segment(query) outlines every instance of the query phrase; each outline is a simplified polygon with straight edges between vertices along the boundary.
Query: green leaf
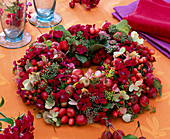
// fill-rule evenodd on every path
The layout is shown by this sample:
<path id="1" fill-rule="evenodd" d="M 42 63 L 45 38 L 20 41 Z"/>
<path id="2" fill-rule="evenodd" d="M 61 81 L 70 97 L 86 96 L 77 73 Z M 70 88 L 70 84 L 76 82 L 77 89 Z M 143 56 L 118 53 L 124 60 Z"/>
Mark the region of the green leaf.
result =
<path id="1" fill-rule="evenodd" d="M 47 46 L 49 50 L 51 47 L 52 41 L 48 40 L 46 41 L 45 42 L 45 43 Z"/>
<path id="2" fill-rule="evenodd" d="M 93 45 L 89 48 L 89 49 L 91 53 L 93 53 L 99 50 L 105 46 L 101 44 L 95 44 Z"/>
<path id="3" fill-rule="evenodd" d="M 122 139 L 138 139 L 136 136 L 132 135 L 127 135 L 121 138 Z"/>
<path id="4" fill-rule="evenodd" d="M 121 31 L 126 33 L 127 35 L 129 32 L 129 26 L 127 20 L 122 20 L 116 25 L 116 29 L 117 29 Z"/>
<path id="5" fill-rule="evenodd" d="M 159 97 L 161 97 L 162 93 L 162 84 L 156 79 L 154 79 L 153 85 L 155 88 L 159 93 Z"/>
<path id="6" fill-rule="evenodd" d="M 103 106 L 103 108 L 108 109 L 112 108 L 114 105 L 114 103 L 107 103 L 107 104 Z"/>
<path id="7" fill-rule="evenodd" d="M 71 37 L 73 37 L 70 32 L 65 29 L 62 25 L 60 25 L 56 26 L 53 30 L 58 30 L 62 31 L 64 35 Z"/>
<path id="8" fill-rule="evenodd" d="M 1 96 L 2 99 L 0 103 L 0 107 L 2 107 L 4 103 L 4 98 Z"/>
<path id="9" fill-rule="evenodd" d="M 87 58 L 81 55 L 75 54 L 76 58 L 83 63 L 85 63 L 87 60 Z"/>
<path id="10" fill-rule="evenodd" d="M 0 120 L 1 121 L 3 121 L 8 123 L 11 124 L 12 127 L 14 124 L 14 123 L 13 119 L 9 118 L 3 118 L 1 119 Z"/>

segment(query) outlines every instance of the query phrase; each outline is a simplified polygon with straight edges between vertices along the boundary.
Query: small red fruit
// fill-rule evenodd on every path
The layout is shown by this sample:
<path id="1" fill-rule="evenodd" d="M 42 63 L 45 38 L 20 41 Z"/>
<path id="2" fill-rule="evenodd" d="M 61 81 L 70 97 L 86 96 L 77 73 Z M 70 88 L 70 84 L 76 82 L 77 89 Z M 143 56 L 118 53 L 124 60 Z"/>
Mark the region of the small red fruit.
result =
<path id="1" fill-rule="evenodd" d="M 80 69 L 75 69 L 72 71 L 72 75 L 74 75 L 80 78 L 84 76 L 84 74 L 82 70 Z"/>
<path id="2" fill-rule="evenodd" d="M 129 98 L 129 100 L 132 104 L 136 104 L 137 103 L 139 98 L 138 97 L 135 93 L 134 95 L 130 95 Z"/>
<path id="3" fill-rule="evenodd" d="M 112 114 L 113 117 L 116 118 L 118 117 L 118 115 L 117 111 L 113 111 Z"/>
<path id="4" fill-rule="evenodd" d="M 61 47 L 61 48 L 64 52 L 68 51 L 69 47 L 68 42 L 64 40 L 65 41 L 62 41 L 59 43 Z"/>
<path id="5" fill-rule="evenodd" d="M 140 105 L 137 103 L 133 105 L 132 108 L 133 112 L 135 113 L 139 113 L 140 111 Z"/>
<path id="6" fill-rule="evenodd" d="M 106 23 L 105 21 L 102 25 L 102 30 L 104 31 L 108 31 L 109 27 L 111 24 L 111 23 L 106 21 Z"/>
<path id="7" fill-rule="evenodd" d="M 63 123 L 64 124 L 68 122 L 68 116 L 64 115 L 61 119 L 61 123 Z"/>
<path id="8" fill-rule="evenodd" d="M 58 42 L 54 42 L 51 44 L 51 48 L 54 48 L 58 50 L 61 50 L 61 47 L 59 43 Z"/>
<path id="9" fill-rule="evenodd" d="M 91 60 L 87 60 L 85 63 L 81 63 L 82 66 L 86 68 L 88 68 L 90 66 L 91 62 Z"/>
<path id="10" fill-rule="evenodd" d="M 76 119 L 76 124 L 81 125 L 85 125 L 87 122 L 87 118 L 84 116 L 86 115 L 78 114 L 75 119 Z"/>
<path id="11" fill-rule="evenodd" d="M 75 110 L 72 108 L 67 108 L 66 113 L 68 117 L 73 117 L 75 114 Z"/>
<path id="12" fill-rule="evenodd" d="M 151 49 L 149 49 L 148 52 L 150 55 L 154 55 L 155 54 L 155 50 Z"/>
<path id="13" fill-rule="evenodd" d="M 136 75 L 137 78 L 140 79 L 142 78 L 142 75 L 139 71 Z"/>
<path id="14" fill-rule="evenodd" d="M 96 32 L 95 28 L 93 27 L 91 27 L 90 30 L 90 34 L 94 35 Z"/>
<path id="15" fill-rule="evenodd" d="M 112 80 L 111 79 L 107 79 L 103 81 L 103 85 L 108 88 L 112 88 L 113 84 L 114 84 Z"/>
<path id="16" fill-rule="evenodd" d="M 53 111 L 58 112 L 59 111 L 59 107 L 55 107 L 54 106 Z"/>
<path id="17" fill-rule="evenodd" d="M 120 32 L 115 32 L 113 35 L 113 39 L 119 41 L 121 40 L 121 37 L 122 33 Z"/>
<path id="18" fill-rule="evenodd" d="M 112 133 L 108 130 L 107 132 L 106 130 L 102 133 L 101 138 L 102 139 L 112 139 Z"/>
<path id="19" fill-rule="evenodd" d="M 69 6 L 72 8 L 76 7 L 75 6 L 75 2 L 73 0 L 69 2 Z"/>
<path id="20" fill-rule="evenodd" d="M 149 101 L 148 96 L 147 98 L 144 94 L 143 97 L 142 95 L 139 101 L 139 104 L 144 107 L 148 106 L 149 105 Z"/>
<path id="21" fill-rule="evenodd" d="M 61 108 L 59 111 L 59 113 L 58 117 L 62 117 L 64 114 L 65 116 L 66 110 L 65 108 Z"/>
<path id="22" fill-rule="evenodd" d="M 112 139 L 120 139 L 125 136 L 124 132 L 120 130 L 118 130 L 113 132 Z M 118 134 L 118 133 L 120 133 Z M 119 135 L 119 134 L 121 134 Z M 121 135 L 121 136 L 120 136 Z"/>
<path id="23" fill-rule="evenodd" d="M 68 85 L 65 89 L 66 92 L 70 94 L 69 95 L 71 98 L 75 92 L 75 90 L 73 86 L 72 85 Z"/>
<path id="24" fill-rule="evenodd" d="M 136 82 L 137 80 L 138 79 L 134 76 L 131 76 L 130 79 L 132 82 Z"/>
<path id="25" fill-rule="evenodd" d="M 33 66 L 36 66 L 37 62 L 37 60 L 33 59 L 32 58 L 31 63 Z"/>
<path id="26" fill-rule="evenodd" d="M 45 100 L 48 98 L 48 93 L 45 91 L 44 90 L 41 94 L 42 99 Z"/>
<path id="27" fill-rule="evenodd" d="M 73 119 L 75 118 L 69 118 L 68 123 L 70 126 L 74 125 L 75 120 Z"/>

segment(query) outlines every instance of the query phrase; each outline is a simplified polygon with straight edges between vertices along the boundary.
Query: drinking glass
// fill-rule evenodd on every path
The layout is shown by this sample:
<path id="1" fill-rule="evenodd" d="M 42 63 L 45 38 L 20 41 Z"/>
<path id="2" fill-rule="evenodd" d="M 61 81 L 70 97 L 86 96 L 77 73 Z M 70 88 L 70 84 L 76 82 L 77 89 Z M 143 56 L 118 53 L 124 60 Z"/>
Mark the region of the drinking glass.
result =
<path id="1" fill-rule="evenodd" d="M 0 0 L 0 15 L 1 25 L 3 32 L 0 33 L 0 45 L 3 47 L 13 49 L 22 47 L 26 45 L 30 42 L 32 37 L 31 36 L 28 32 L 24 31 L 25 27 L 26 13 L 26 8 L 27 0 Z"/>
<path id="2" fill-rule="evenodd" d="M 29 22 L 33 25 L 37 27 L 44 28 L 52 27 L 60 23 L 62 19 L 60 15 L 58 13 L 54 12 L 56 4 L 56 0 L 33 0 L 35 11 L 35 13 L 31 14 L 31 19 L 30 17 Z"/>

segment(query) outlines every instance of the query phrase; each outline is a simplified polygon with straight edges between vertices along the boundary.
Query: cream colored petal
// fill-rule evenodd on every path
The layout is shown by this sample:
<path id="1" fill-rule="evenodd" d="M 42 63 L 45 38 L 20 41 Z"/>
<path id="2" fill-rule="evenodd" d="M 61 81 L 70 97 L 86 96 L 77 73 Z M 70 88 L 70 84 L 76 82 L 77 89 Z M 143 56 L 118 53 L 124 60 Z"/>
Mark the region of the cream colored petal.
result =
<path id="1" fill-rule="evenodd" d="M 132 84 L 131 84 L 129 88 L 129 90 L 131 93 L 134 89 L 134 86 L 136 85 Z"/>

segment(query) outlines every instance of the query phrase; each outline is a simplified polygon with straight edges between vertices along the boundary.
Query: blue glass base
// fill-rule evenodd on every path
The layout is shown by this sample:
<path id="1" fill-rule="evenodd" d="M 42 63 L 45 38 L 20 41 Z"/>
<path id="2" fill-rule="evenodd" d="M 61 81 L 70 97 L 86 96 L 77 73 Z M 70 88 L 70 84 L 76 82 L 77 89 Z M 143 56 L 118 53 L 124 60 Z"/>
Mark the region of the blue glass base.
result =
<path id="1" fill-rule="evenodd" d="M 6 36 L 5 37 L 6 40 L 10 42 L 18 42 L 22 40 L 23 36 L 22 34 L 21 36 L 15 39 L 9 38 Z"/>
<path id="2" fill-rule="evenodd" d="M 3 48 L 13 49 L 20 48 L 25 46 L 30 43 L 30 42 L 32 39 L 31 35 L 27 32 L 25 30 L 23 34 L 21 37 L 14 40 L 15 39 L 10 39 L 5 36 L 4 32 L 1 32 L 0 35 L 0 46 L 5 47 Z"/>
<path id="3" fill-rule="evenodd" d="M 31 14 L 31 18 L 29 20 L 30 24 L 31 24 L 37 27 L 42 28 L 47 28 L 52 27 L 57 25 L 62 21 L 62 17 L 57 13 L 54 12 L 54 13 L 53 17 L 51 17 L 44 19 L 46 18 L 40 18 L 39 15 L 38 17 L 36 13 Z"/>

